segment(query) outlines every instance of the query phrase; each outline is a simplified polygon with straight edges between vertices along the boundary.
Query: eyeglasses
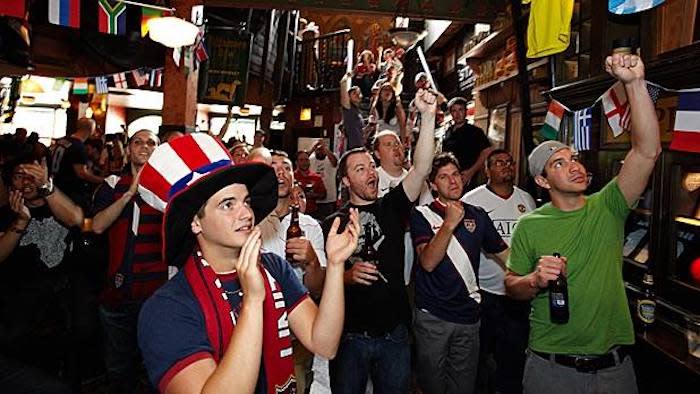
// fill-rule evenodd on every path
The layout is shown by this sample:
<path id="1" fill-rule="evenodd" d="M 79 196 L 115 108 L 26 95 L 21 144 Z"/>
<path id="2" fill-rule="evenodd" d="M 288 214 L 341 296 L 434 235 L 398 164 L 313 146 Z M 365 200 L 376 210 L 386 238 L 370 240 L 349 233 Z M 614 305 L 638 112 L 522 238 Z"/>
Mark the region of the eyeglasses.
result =
<path id="1" fill-rule="evenodd" d="M 502 160 L 498 159 L 500 160 L 495 160 L 491 163 L 497 167 L 509 167 L 514 165 L 516 163 L 512 160 Z"/>

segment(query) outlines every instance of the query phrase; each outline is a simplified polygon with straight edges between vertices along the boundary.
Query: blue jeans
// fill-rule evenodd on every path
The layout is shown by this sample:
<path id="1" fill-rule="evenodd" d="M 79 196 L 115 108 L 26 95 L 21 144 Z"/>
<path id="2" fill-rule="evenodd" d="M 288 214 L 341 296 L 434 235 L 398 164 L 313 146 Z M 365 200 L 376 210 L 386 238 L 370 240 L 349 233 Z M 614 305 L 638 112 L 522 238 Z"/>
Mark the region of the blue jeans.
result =
<path id="1" fill-rule="evenodd" d="M 408 328 L 401 323 L 389 333 L 376 337 L 361 333 L 345 333 L 341 341 L 336 358 L 329 363 L 331 389 L 334 394 L 364 394 L 368 376 L 371 376 L 375 394 L 393 393 L 408 393 L 410 385 L 410 350 L 408 340 Z"/>
<path id="2" fill-rule="evenodd" d="M 110 394 L 131 393 L 136 392 L 140 377 L 142 362 L 140 351 L 137 342 L 137 324 L 138 316 L 142 303 L 122 304 L 116 308 L 100 306 L 99 311 L 104 333 L 105 359 Z"/>

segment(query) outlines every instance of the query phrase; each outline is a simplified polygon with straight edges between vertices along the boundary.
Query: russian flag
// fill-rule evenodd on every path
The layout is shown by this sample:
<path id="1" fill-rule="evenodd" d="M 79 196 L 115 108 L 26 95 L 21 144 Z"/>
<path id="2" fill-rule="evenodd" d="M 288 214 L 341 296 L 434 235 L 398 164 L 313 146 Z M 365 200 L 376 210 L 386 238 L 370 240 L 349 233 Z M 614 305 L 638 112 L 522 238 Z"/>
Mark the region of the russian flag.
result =
<path id="1" fill-rule="evenodd" d="M 694 91 L 690 92 L 679 92 L 678 107 L 676 113 L 673 137 L 670 145 L 670 149 L 690 152 L 700 153 L 700 91 Z"/>
<path id="2" fill-rule="evenodd" d="M 98 0 L 98 30 L 103 33 L 124 35 L 126 32 L 126 6 L 124 3 L 118 2 L 113 6 L 109 0 Z"/>
<path id="3" fill-rule="evenodd" d="M 80 28 L 80 0 L 49 0 L 49 22 L 53 24 L 75 28 Z"/>

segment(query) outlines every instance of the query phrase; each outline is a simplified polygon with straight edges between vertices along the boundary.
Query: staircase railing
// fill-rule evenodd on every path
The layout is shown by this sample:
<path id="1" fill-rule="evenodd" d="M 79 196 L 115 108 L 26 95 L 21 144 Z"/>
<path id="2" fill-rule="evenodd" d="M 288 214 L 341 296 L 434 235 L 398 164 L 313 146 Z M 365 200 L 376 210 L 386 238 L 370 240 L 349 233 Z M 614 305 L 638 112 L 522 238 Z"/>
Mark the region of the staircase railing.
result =
<path id="1" fill-rule="evenodd" d="M 302 39 L 297 45 L 297 57 L 296 90 L 301 93 L 319 91 L 338 90 L 339 82 L 346 70 L 347 42 L 350 38 L 350 28 L 308 39 Z"/>

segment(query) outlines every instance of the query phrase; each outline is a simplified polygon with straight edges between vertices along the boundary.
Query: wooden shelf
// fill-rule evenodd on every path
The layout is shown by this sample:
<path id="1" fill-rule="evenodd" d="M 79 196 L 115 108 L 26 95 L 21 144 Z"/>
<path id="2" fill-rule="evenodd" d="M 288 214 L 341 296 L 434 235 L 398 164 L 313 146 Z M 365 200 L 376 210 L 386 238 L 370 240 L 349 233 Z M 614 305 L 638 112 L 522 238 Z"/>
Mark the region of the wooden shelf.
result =
<path id="1" fill-rule="evenodd" d="M 484 84 L 476 86 L 473 88 L 473 92 L 477 92 L 491 87 L 498 84 L 505 82 L 513 78 L 518 76 L 520 74 L 516 71 L 506 76 L 502 77 Z"/>
<path id="2" fill-rule="evenodd" d="M 503 49 L 506 41 L 509 37 L 513 35 L 513 29 L 512 25 L 509 25 L 502 30 L 492 33 L 473 47 L 472 49 L 458 59 L 459 61 L 467 59 L 482 59 L 496 50 Z"/>

